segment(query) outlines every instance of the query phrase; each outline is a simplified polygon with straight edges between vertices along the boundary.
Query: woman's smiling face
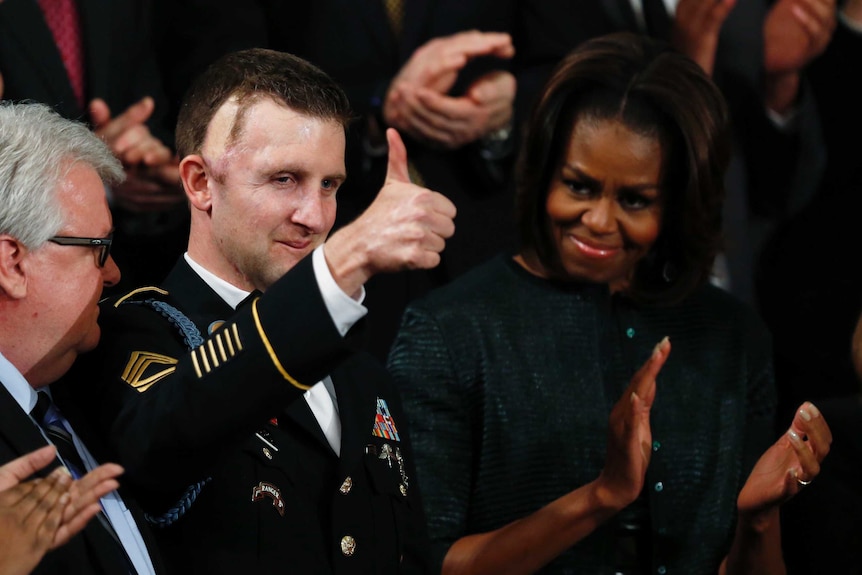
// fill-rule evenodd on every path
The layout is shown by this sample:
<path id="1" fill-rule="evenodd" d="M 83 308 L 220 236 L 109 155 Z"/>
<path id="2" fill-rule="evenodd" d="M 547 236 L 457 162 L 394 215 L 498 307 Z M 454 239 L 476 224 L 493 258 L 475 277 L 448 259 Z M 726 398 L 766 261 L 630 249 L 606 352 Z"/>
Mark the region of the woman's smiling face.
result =
<path id="1" fill-rule="evenodd" d="M 576 121 L 563 157 L 551 181 L 546 203 L 550 234 L 557 249 L 562 267 L 570 279 L 609 284 L 611 291 L 623 291 L 628 287 L 637 264 L 651 249 L 661 230 L 662 208 L 661 178 L 664 155 L 659 138 L 636 133 L 617 120 L 598 120 L 583 118 Z"/>

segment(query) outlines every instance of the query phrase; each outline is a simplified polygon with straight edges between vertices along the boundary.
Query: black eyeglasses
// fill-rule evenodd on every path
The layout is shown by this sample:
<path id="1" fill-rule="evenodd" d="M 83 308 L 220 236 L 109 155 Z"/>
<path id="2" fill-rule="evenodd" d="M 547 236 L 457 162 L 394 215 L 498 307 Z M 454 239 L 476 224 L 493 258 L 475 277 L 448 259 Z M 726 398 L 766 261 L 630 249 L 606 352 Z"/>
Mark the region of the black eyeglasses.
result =
<path id="1" fill-rule="evenodd" d="M 104 238 L 70 237 L 72 236 L 57 236 L 51 237 L 48 241 L 61 245 L 68 246 L 79 246 L 99 248 L 97 261 L 99 268 L 104 267 L 110 254 L 112 243 L 112 234 Z"/>

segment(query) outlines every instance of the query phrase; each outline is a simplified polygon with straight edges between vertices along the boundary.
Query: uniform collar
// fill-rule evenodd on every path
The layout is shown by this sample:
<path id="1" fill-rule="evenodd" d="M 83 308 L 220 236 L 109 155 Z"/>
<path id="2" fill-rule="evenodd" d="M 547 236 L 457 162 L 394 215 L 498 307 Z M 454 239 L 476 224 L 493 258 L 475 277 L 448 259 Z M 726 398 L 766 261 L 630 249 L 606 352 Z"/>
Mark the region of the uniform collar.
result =
<path id="1" fill-rule="evenodd" d="M 217 294 L 232 308 L 236 309 L 241 302 L 246 299 L 250 292 L 241 289 L 220 278 L 206 269 L 198 263 L 186 252 L 184 255 L 184 259 L 196 274 Z"/>

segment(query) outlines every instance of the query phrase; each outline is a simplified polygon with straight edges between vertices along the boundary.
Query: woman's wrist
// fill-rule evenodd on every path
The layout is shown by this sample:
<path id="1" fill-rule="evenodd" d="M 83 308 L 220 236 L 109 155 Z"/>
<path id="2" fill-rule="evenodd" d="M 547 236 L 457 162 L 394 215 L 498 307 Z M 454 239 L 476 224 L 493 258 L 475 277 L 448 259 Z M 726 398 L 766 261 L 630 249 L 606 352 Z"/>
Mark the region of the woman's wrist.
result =
<path id="1" fill-rule="evenodd" d="M 630 504 L 631 504 L 634 498 L 623 496 L 601 476 L 586 486 L 589 490 L 588 495 L 588 500 L 592 508 L 601 521 L 603 521 L 615 515 Z"/>
<path id="2" fill-rule="evenodd" d="M 779 507 L 771 507 L 765 510 L 757 512 L 743 511 L 738 511 L 738 529 L 742 529 L 752 534 L 763 534 L 768 531 L 770 527 L 780 522 Z"/>

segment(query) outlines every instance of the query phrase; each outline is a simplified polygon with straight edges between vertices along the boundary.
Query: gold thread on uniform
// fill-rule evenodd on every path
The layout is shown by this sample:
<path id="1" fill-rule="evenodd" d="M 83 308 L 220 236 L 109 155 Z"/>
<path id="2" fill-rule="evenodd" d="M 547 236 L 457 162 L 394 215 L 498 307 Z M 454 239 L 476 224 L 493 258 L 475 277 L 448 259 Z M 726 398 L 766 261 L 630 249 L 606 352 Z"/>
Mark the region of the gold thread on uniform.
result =
<path id="1" fill-rule="evenodd" d="M 214 369 L 220 365 L 212 340 L 211 339 L 207 341 L 207 347 L 209 351 L 212 362 Z"/>
<path id="2" fill-rule="evenodd" d="M 139 293 L 147 291 L 154 291 L 163 295 L 168 295 L 169 292 L 154 286 L 148 286 L 144 287 L 138 288 L 130 292 L 123 296 L 113 304 L 116 309 L 126 300 L 131 297 Z"/>
<path id="3" fill-rule="evenodd" d="M 302 390 L 308 390 L 311 386 L 306 386 L 300 383 L 287 373 L 275 353 L 262 327 L 257 309 L 257 299 L 255 299 L 252 306 L 252 310 L 254 321 L 263 344 L 269 355 L 271 360 L 281 375 L 289 382 L 296 387 Z"/>
<path id="4" fill-rule="evenodd" d="M 221 334 L 220 332 L 215 336 L 215 340 L 218 346 L 219 351 L 221 358 L 224 363 L 228 358 L 225 352 L 225 349 L 222 342 Z"/>
<path id="5" fill-rule="evenodd" d="M 232 335 L 230 330 L 222 330 L 220 333 L 224 335 L 224 339 L 227 346 L 228 351 L 231 356 L 234 356 L 236 353 L 232 340 Z"/>
<path id="6" fill-rule="evenodd" d="M 134 367 L 131 373 L 128 373 L 123 379 L 128 383 L 132 381 L 137 381 L 140 379 L 142 371 L 148 366 L 143 362 L 138 362 Z"/>
<path id="7" fill-rule="evenodd" d="M 132 379 L 136 377 L 137 373 L 140 369 L 140 363 L 130 358 L 130 360 L 121 376 L 122 380 L 127 382 Z M 137 351 L 133 355 L 137 354 Z"/>
<path id="8" fill-rule="evenodd" d="M 202 373 L 196 356 L 193 350 L 191 354 L 191 355 L 194 368 L 198 377 L 202 379 Z"/>
<path id="9" fill-rule="evenodd" d="M 157 382 L 175 371 L 178 360 L 169 356 L 151 352 L 139 351 L 135 351 L 130 354 L 130 359 L 121 375 L 121 379 L 140 392 L 144 392 Z M 169 367 L 147 377 L 143 377 L 147 369 L 153 365 L 168 365 Z"/>
<path id="10" fill-rule="evenodd" d="M 203 365 L 205 371 L 208 373 L 211 371 L 211 368 L 206 354 L 203 346 L 199 346 L 195 351 L 200 354 L 200 358 Z"/>
<path id="11" fill-rule="evenodd" d="M 140 380 L 136 385 L 133 385 L 138 392 L 145 392 L 157 382 L 167 376 L 176 371 L 176 366 L 171 367 L 145 379 Z"/>
<path id="12" fill-rule="evenodd" d="M 129 379 L 132 374 L 138 375 L 144 368 L 153 363 L 157 363 L 167 365 L 173 365 L 177 363 L 177 359 L 168 356 L 151 352 L 135 351 L 130 354 L 130 359 L 121 377 L 125 380 Z"/>
<path id="13" fill-rule="evenodd" d="M 234 323 L 231 328 L 233 332 L 236 346 L 238 351 L 242 351 L 243 347 L 240 339 L 237 325 Z M 256 314 L 256 299 L 254 304 L 255 316 Z"/>

